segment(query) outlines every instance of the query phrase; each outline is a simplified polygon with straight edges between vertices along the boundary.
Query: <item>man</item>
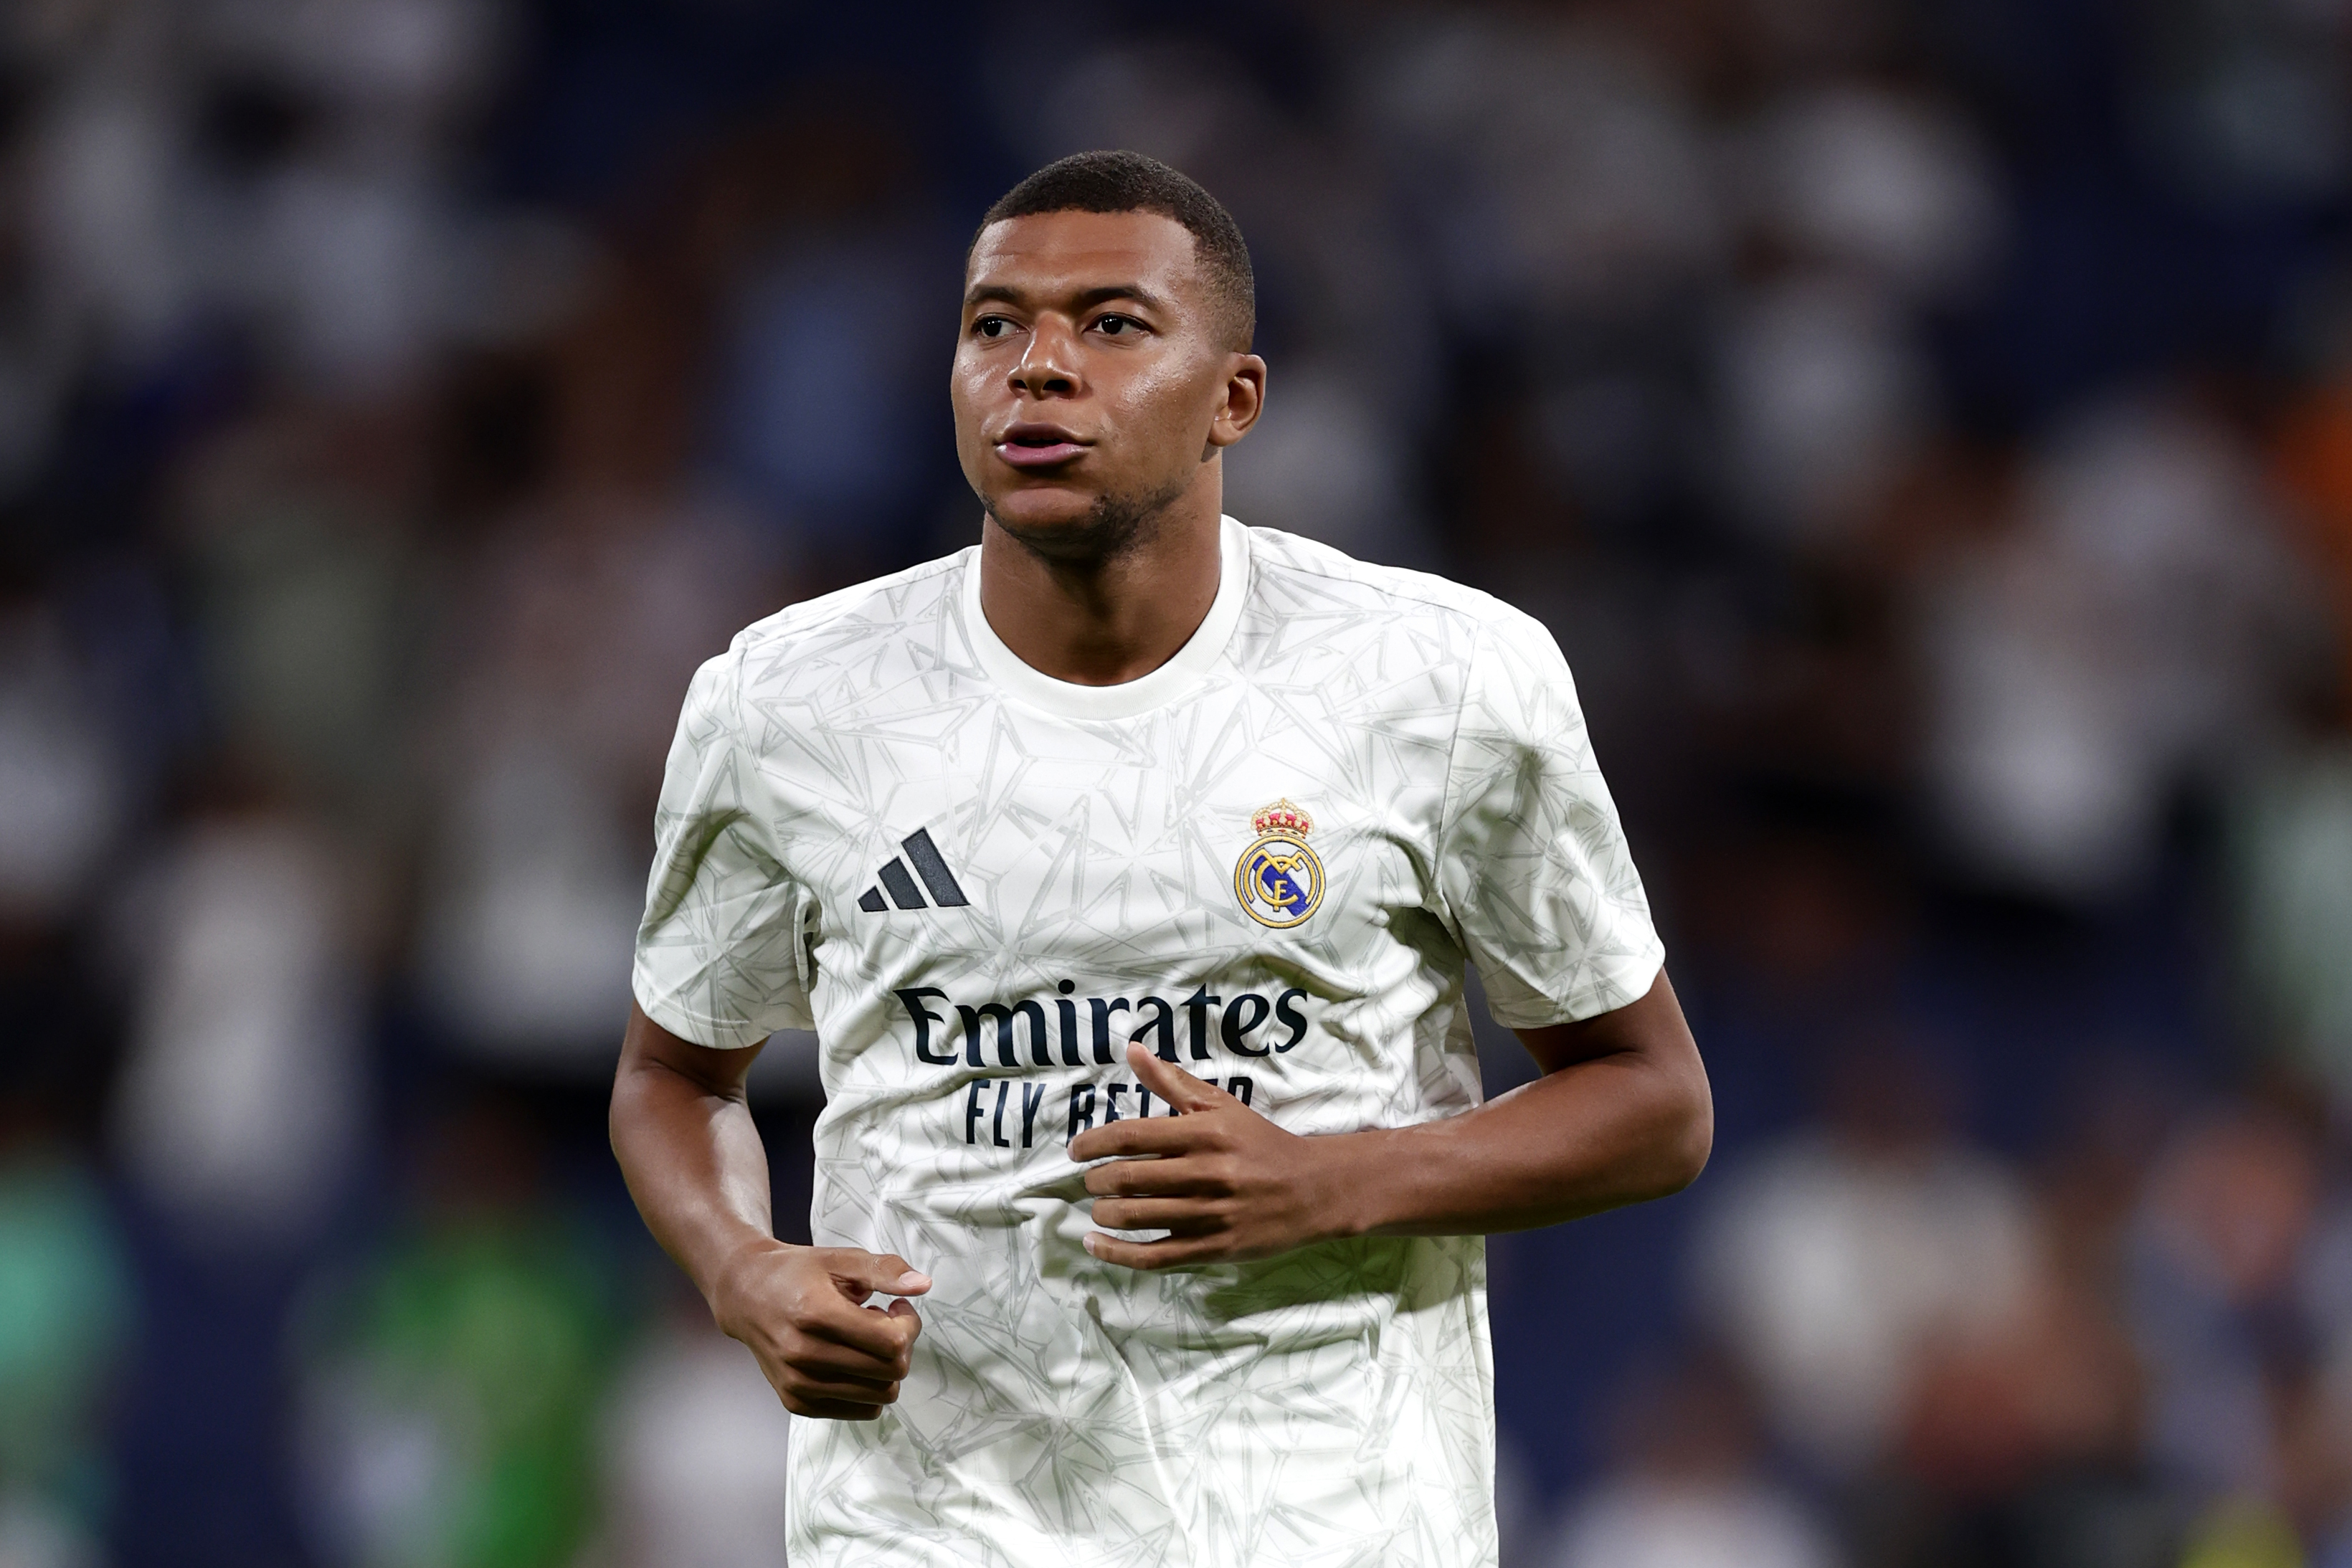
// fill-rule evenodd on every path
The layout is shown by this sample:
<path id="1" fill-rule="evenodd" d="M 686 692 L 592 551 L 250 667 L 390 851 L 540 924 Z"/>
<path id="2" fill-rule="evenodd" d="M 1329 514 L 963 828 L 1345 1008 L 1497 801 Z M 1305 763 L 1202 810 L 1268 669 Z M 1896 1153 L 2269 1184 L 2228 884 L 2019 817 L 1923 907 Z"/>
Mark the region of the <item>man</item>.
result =
<path id="1" fill-rule="evenodd" d="M 614 1146 L 646 1219 L 794 1413 L 788 1545 L 797 1564 L 1491 1563 L 1493 1416 L 1481 1238 L 1677 1191 L 1704 1164 L 1712 1128 L 1707 1088 L 1562 660 L 1540 626 L 1486 595 L 1221 517 L 1221 454 L 1255 423 L 1265 395 L 1246 247 L 1226 212 L 1184 175 L 1135 153 L 1089 153 L 1043 169 L 992 208 L 972 246 L 950 385 L 961 461 L 986 514 L 977 549 L 788 610 L 750 629 L 696 677 L 669 761 L 612 1124 Z M 764 1159 L 741 1090 L 761 1040 L 786 1026 L 817 1030 L 828 1103 L 817 1124 L 812 1249 L 772 1239 Z M 1484 1106 L 1462 998 L 1465 955 L 1547 1076 Z"/>

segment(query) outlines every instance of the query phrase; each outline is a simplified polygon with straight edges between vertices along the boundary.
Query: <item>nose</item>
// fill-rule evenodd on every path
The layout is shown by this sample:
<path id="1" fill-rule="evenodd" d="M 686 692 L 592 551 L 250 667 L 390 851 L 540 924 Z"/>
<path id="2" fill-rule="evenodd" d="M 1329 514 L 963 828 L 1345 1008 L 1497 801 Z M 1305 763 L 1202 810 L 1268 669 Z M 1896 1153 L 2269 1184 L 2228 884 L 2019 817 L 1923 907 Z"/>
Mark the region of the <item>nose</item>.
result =
<path id="1" fill-rule="evenodd" d="M 1013 389 L 1032 398 L 1075 396 L 1080 387 L 1076 339 L 1067 327 L 1049 316 L 1034 322 L 1021 359 L 1008 375 Z"/>

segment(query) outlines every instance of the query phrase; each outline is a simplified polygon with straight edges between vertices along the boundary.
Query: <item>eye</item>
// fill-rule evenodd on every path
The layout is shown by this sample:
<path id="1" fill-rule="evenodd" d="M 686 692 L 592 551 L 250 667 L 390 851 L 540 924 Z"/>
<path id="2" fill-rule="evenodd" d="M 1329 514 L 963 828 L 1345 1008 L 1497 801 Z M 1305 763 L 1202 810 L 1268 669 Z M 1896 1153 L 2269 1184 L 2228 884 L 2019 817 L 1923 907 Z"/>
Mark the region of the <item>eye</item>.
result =
<path id="1" fill-rule="evenodd" d="M 975 319 L 971 329 L 973 335 L 983 340 L 998 340 L 1009 335 L 1014 326 L 1008 319 L 995 315 L 987 315 Z"/>
<path id="2" fill-rule="evenodd" d="M 1142 324 L 1135 319 L 1117 314 L 1107 314 L 1097 319 L 1095 325 L 1097 330 L 1108 336 L 1136 335 L 1143 330 Z"/>

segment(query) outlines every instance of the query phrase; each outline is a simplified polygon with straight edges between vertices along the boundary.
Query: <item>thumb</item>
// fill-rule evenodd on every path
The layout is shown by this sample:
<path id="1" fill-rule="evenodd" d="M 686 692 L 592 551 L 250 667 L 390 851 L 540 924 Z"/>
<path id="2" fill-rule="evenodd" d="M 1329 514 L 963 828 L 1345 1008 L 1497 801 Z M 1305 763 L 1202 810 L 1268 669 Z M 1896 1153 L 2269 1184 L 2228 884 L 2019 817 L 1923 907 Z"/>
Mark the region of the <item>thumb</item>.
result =
<path id="1" fill-rule="evenodd" d="M 895 1254 L 850 1253 L 850 1266 L 835 1270 L 836 1277 L 852 1289 L 863 1288 L 858 1299 L 862 1301 L 866 1294 L 880 1293 L 903 1297 L 922 1294 L 931 1288 L 932 1281 Z"/>
<path id="2" fill-rule="evenodd" d="M 1146 1087 L 1163 1097 L 1181 1113 L 1207 1110 L 1230 1098 L 1218 1090 L 1146 1050 L 1140 1043 L 1131 1042 L 1127 1050 L 1130 1066 Z"/>

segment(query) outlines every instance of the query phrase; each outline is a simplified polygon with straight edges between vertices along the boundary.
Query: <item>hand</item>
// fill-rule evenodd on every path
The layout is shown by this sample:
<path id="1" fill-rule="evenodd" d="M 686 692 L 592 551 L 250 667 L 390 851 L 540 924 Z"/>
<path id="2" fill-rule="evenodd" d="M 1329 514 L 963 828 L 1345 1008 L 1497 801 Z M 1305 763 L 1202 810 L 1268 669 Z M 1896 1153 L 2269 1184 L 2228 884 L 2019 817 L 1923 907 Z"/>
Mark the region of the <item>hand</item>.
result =
<path id="1" fill-rule="evenodd" d="M 1348 1186 L 1335 1165 L 1344 1139 L 1304 1137 L 1286 1132 L 1232 1096 L 1130 1043 L 1128 1062 L 1144 1086 L 1175 1108 L 1176 1116 L 1126 1119 L 1085 1132 L 1068 1146 L 1074 1160 L 1118 1157 L 1087 1173 L 1086 1186 L 1095 1197 L 1093 1222 L 1106 1229 L 1168 1229 L 1168 1239 L 1140 1244 L 1093 1231 L 1084 1240 L 1091 1255 L 1134 1269 L 1261 1259 L 1360 1228 L 1349 1222 L 1342 1197 Z"/>
<path id="2" fill-rule="evenodd" d="M 749 1346 L 787 1409 L 797 1415 L 828 1419 L 872 1420 L 897 1399 L 921 1323 L 908 1301 L 895 1300 L 887 1310 L 864 1303 L 878 1291 L 903 1298 L 929 1291 L 932 1281 L 895 1255 L 877 1255 L 854 1249 L 814 1248 L 771 1242 L 746 1249 L 727 1270 L 714 1292 L 714 1313 L 722 1331 Z"/>

